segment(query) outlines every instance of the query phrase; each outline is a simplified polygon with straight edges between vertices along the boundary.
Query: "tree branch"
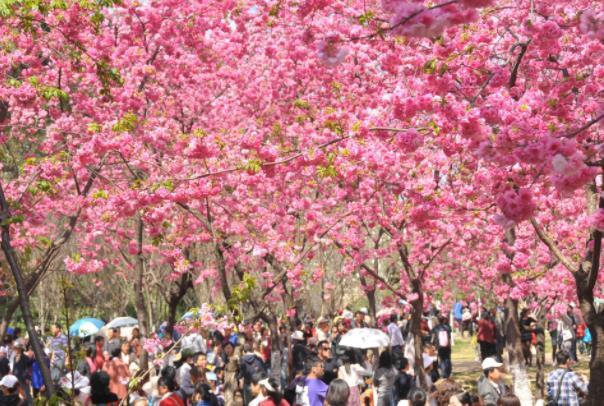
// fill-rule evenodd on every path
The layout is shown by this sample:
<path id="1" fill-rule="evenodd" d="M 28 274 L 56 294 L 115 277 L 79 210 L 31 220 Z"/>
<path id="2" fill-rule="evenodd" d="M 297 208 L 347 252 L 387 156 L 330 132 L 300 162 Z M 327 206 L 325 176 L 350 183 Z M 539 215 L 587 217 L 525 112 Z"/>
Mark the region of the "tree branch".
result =
<path id="1" fill-rule="evenodd" d="M 544 231 L 534 218 L 530 219 L 532 225 L 536 232 L 540 240 L 547 246 L 550 251 L 559 262 L 563 264 L 565 268 L 574 274 L 577 270 L 577 266 L 567 257 L 564 255 L 555 243 L 551 236 Z"/>

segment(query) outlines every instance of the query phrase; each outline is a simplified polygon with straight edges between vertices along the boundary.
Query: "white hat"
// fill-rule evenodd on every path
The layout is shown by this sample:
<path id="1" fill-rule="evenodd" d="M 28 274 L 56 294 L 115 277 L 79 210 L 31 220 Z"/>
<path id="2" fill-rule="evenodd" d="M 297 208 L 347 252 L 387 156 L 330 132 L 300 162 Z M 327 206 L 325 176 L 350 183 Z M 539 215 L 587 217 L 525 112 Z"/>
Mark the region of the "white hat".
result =
<path id="1" fill-rule="evenodd" d="M 488 357 L 483 360 L 483 361 L 481 365 L 483 370 L 486 370 L 492 368 L 499 368 L 503 366 L 503 364 L 497 361 L 494 357 Z"/>
<path id="2" fill-rule="evenodd" d="M 5 375 L 0 381 L 0 386 L 5 387 L 10 389 L 14 388 L 17 383 L 18 383 L 18 379 L 13 375 L 8 374 L 10 375 Z"/>
<path id="3" fill-rule="evenodd" d="M 303 341 L 304 339 L 304 335 L 302 331 L 298 330 L 291 335 L 291 339 L 294 340 Z"/>
<path id="4" fill-rule="evenodd" d="M 424 369 L 428 367 L 433 364 L 436 359 L 436 357 L 434 357 L 424 353 L 425 354 L 422 354 L 423 363 L 423 367 Z"/>
<path id="5" fill-rule="evenodd" d="M 267 379 L 259 380 L 258 384 L 266 389 L 270 392 L 277 392 L 277 389 L 273 388 L 269 381 L 268 377 Z"/>
<path id="6" fill-rule="evenodd" d="M 363 307 L 358 310 L 366 315 L 368 314 L 368 309 L 365 307 Z"/>

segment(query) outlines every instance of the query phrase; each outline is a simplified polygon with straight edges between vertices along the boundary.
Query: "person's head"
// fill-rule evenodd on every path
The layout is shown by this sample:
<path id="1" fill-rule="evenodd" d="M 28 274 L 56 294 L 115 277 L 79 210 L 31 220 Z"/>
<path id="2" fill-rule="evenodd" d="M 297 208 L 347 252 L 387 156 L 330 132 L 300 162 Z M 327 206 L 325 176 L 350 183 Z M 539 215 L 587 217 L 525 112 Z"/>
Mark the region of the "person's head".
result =
<path id="1" fill-rule="evenodd" d="M 134 327 L 131 334 L 132 336 L 132 338 L 140 338 L 141 335 L 140 330 L 138 327 Z"/>
<path id="2" fill-rule="evenodd" d="M 121 353 L 124 354 L 129 354 L 130 352 L 130 346 L 128 342 L 123 342 L 121 345 Z"/>
<path id="3" fill-rule="evenodd" d="M 405 372 L 409 370 L 410 366 L 409 360 L 405 357 L 401 357 L 399 361 L 399 366 L 398 364 L 399 371 L 405 371 Z"/>
<path id="4" fill-rule="evenodd" d="M 350 393 L 350 389 L 348 385 L 345 380 L 339 379 L 334 379 L 329 385 L 329 386 L 326 398 L 326 404 L 330 406 L 345 406 L 348 404 L 348 400 Z"/>
<path id="5" fill-rule="evenodd" d="M 109 388 L 110 378 L 108 374 L 104 371 L 97 371 L 90 376 L 90 381 L 91 395 L 93 400 L 99 397 L 102 397 L 110 392 Z"/>
<path id="6" fill-rule="evenodd" d="M 498 406 L 521 406 L 520 399 L 513 394 L 505 394 L 498 400 L 497 405 Z"/>
<path id="7" fill-rule="evenodd" d="M 61 331 L 61 325 L 57 323 L 53 323 L 51 327 L 51 332 L 53 336 L 57 336 Z"/>
<path id="8" fill-rule="evenodd" d="M 15 340 L 13 343 L 13 351 L 18 354 L 22 354 L 25 348 L 25 347 L 24 343 L 20 340 Z"/>
<path id="9" fill-rule="evenodd" d="M 408 398 L 410 406 L 425 406 L 427 398 L 426 393 L 425 391 L 419 388 L 414 388 L 409 394 Z"/>
<path id="10" fill-rule="evenodd" d="M 4 395 L 11 395 L 18 392 L 19 386 L 18 379 L 13 374 L 8 374 L 3 377 L 0 381 L 0 389 Z"/>
<path id="11" fill-rule="evenodd" d="M 223 344 L 223 348 L 225 353 L 228 357 L 231 357 L 234 353 L 234 347 L 232 343 L 227 341 Z"/>
<path id="12" fill-rule="evenodd" d="M 398 319 L 398 316 L 395 314 L 391 314 L 389 318 L 390 322 L 392 323 L 396 323 Z"/>
<path id="13" fill-rule="evenodd" d="M 94 341 L 95 345 L 98 346 L 103 346 L 105 340 L 103 336 L 97 335 L 99 336 L 95 336 Z"/>
<path id="14" fill-rule="evenodd" d="M 355 321 L 361 323 L 363 322 L 365 315 L 364 313 L 359 310 L 360 311 L 356 311 L 354 315 Z"/>
<path id="15" fill-rule="evenodd" d="M 195 390 L 195 398 L 197 401 L 201 401 L 210 402 L 212 398 L 212 396 L 210 385 L 203 383 L 196 385 Z"/>
<path id="16" fill-rule="evenodd" d="M 186 348 L 181 351 L 181 359 L 183 363 L 187 363 L 191 365 L 193 365 L 195 360 L 193 351 L 188 348 Z"/>
<path id="17" fill-rule="evenodd" d="M 94 353 L 94 349 L 90 346 L 87 346 L 85 350 L 85 357 L 90 358 L 92 357 Z"/>
<path id="18" fill-rule="evenodd" d="M 157 383 L 158 388 L 158 392 L 160 396 L 163 396 L 170 392 L 170 383 L 168 379 L 164 377 L 160 377 L 158 380 L 158 385 Z"/>
<path id="19" fill-rule="evenodd" d="M 110 355 L 111 355 L 111 358 L 119 358 L 121 354 L 121 348 L 113 348 Z"/>
<path id="20" fill-rule="evenodd" d="M 308 376 L 311 378 L 321 378 L 324 374 L 324 362 L 320 359 L 318 357 L 312 356 L 307 360 L 307 364 Z"/>
<path id="21" fill-rule="evenodd" d="M 243 346 L 243 350 L 244 354 L 254 353 L 253 352 L 253 344 L 248 342 L 246 342 Z"/>
<path id="22" fill-rule="evenodd" d="M 447 316 L 441 314 L 438 318 L 440 324 L 447 325 L 449 321 Z"/>
<path id="23" fill-rule="evenodd" d="M 488 357 L 482 362 L 482 366 L 483 372 L 485 377 L 494 382 L 500 382 L 503 378 L 503 374 L 501 369 L 503 364 L 499 362 L 493 357 Z"/>
<path id="24" fill-rule="evenodd" d="M 391 354 L 389 350 L 385 350 L 380 354 L 378 364 L 378 368 L 384 368 L 388 369 L 392 368 L 392 358 Z"/>
<path id="25" fill-rule="evenodd" d="M 254 397 L 261 393 L 261 390 L 260 383 L 264 378 L 265 380 L 265 376 L 261 374 L 253 374 L 251 380 L 251 391 Z"/>
<path id="26" fill-rule="evenodd" d="M 175 367 L 171 366 L 166 366 L 161 370 L 160 374 L 162 378 L 165 378 L 169 391 L 173 391 L 179 388 L 176 382 L 176 375 L 177 371 Z"/>
<path id="27" fill-rule="evenodd" d="M 112 339 L 119 339 L 120 336 L 119 331 L 117 328 L 113 328 L 110 330 L 111 338 Z"/>
<path id="28" fill-rule="evenodd" d="M 563 367 L 566 368 L 570 367 L 571 362 L 571 358 L 568 352 L 563 350 L 556 353 L 556 362 L 559 367 Z"/>
<path id="29" fill-rule="evenodd" d="M 321 330 L 326 333 L 329 331 L 329 320 L 323 317 L 320 317 L 317 321 L 317 327 Z"/>
<path id="30" fill-rule="evenodd" d="M 318 349 L 318 354 L 321 359 L 326 360 L 330 358 L 331 358 L 331 346 L 327 340 L 320 340 L 317 347 Z"/>
<path id="31" fill-rule="evenodd" d="M 267 378 L 260 381 L 259 384 L 262 395 L 273 400 L 274 404 L 279 405 L 281 401 L 282 397 L 279 389 L 279 385 L 275 379 L 271 377 L 272 378 Z"/>
<path id="32" fill-rule="evenodd" d="M 202 370 L 205 370 L 207 366 L 208 362 L 207 363 L 207 358 L 206 354 L 202 354 L 204 353 L 198 355 L 195 361 L 195 365 Z"/>

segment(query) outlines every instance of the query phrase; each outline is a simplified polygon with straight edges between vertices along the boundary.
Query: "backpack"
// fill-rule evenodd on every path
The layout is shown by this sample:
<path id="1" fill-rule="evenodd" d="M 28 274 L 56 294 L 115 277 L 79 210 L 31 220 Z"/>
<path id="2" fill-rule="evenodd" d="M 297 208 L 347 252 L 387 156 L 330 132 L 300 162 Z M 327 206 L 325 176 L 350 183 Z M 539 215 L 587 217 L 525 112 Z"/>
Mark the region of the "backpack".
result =
<path id="1" fill-rule="evenodd" d="M 255 354 L 252 362 L 245 362 L 243 366 L 244 366 L 242 376 L 246 382 L 251 382 L 253 375 L 262 375 L 266 374 L 266 370 L 263 361 L 257 356 Z"/>
<path id="2" fill-rule="evenodd" d="M 296 385 L 295 390 L 296 393 L 294 405 L 297 406 L 310 406 L 310 402 L 308 392 L 308 386 L 304 383 L 306 382 L 301 382 L 301 385 L 300 383 Z"/>

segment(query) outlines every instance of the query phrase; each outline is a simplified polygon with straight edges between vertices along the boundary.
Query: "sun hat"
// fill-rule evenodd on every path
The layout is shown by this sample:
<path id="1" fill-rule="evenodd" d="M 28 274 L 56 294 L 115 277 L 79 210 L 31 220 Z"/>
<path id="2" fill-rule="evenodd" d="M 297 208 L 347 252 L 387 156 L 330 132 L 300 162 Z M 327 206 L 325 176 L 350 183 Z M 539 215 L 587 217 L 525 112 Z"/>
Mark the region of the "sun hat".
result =
<path id="1" fill-rule="evenodd" d="M 494 357 L 488 357 L 483 360 L 483 361 L 481 365 L 483 370 L 485 370 L 493 368 L 499 368 L 503 366 L 503 364 L 497 361 Z"/>
<path id="2" fill-rule="evenodd" d="M 14 375 L 8 374 L 10 375 L 5 375 L 0 381 L 0 387 L 4 387 L 9 389 L 13 389 L 18 382 L 18 380 Z"/>

